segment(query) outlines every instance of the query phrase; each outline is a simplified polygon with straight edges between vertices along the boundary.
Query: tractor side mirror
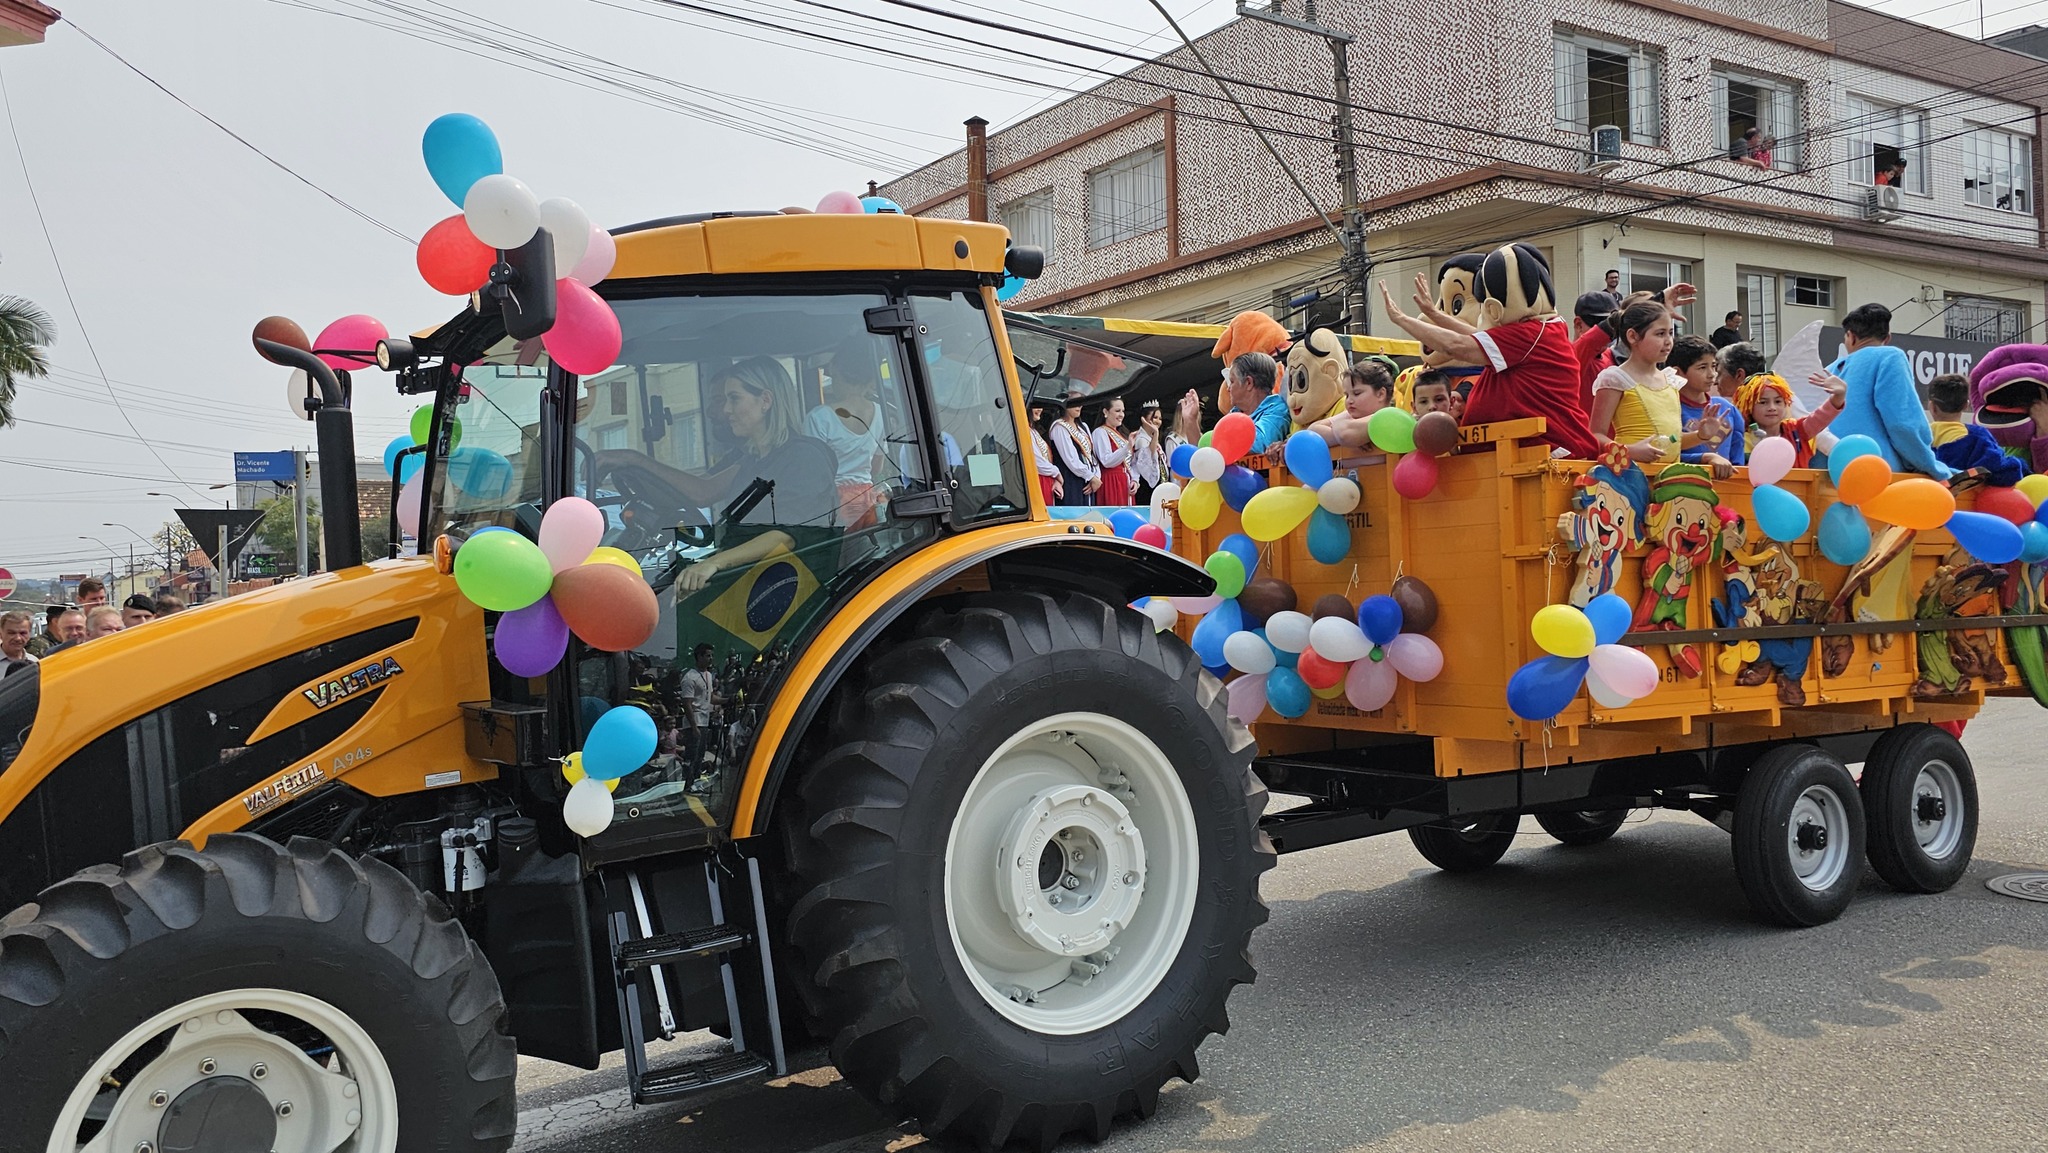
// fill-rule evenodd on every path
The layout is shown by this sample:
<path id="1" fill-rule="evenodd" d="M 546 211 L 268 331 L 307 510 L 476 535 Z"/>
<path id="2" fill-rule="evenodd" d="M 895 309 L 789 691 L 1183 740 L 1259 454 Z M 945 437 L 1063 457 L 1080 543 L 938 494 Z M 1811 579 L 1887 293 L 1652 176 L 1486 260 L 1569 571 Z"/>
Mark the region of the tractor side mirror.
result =
<path id="1" fill-rule="evenodd" d="M 519 341 L 541 336 L 553 327 L 557 311 L 556 276 L 552 239 L 547 229 L 541 227 L 529 241 L 520 247 L 502 252 L 503 260 L 492 269 L 490 285 L 483 290 L 485 297 L 498 301 L 508 335 Z"/>
<path id="2" fill-rule="evenodd" d="M 1005 259 L 1005 270 L 1010 274 L 1026 280 L 1036 279 L 1042 275 L 1046 261 L 1044 250 L 1036 246 L 1013 246 L 1008 249 Z"/>

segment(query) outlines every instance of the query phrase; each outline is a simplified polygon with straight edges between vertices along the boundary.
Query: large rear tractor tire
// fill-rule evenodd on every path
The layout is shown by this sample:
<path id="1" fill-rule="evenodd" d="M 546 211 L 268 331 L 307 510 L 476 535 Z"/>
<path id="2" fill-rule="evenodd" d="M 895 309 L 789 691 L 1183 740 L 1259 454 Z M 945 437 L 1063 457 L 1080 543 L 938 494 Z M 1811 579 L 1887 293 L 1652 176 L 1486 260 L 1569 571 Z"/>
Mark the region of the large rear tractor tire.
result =
<path id="1" fill-rule="evenodd" d="M 1864 812 L 1855 781 L 1836 757 L 1811 745 L 1787 745 L 1768 750 L 1752 766 L 1738 793 L 1731 843 L 1736 875 L 1753 910 L 1762 920 L 1791 927 L 1809 927 L 1834 920 L 1849 906 L 1859 882 L 1865 835 Z"/>
<path id="2" fill-rule="evenodd" d="M 149 847 L 56 884 L 0 922 L 0 1126 L 9 1148 L 57 1153 L 251 1149 L 293 1153 L 389 1153 L 393 1150 L 496 1151 L 510 1146 L 515 1123 L 516 1054 L 498 984 L 480 953 L 444 909 L 379 861 L 353 859 L 327 843 L 299 838 L 286 847 L 253 835 L 220 835 L 201 852 L 181 843 Z"/>
<path id="3" fill-rule="evenodd" d="M 1948 890 L 1963 876 L 1971 860 L 1978 824 L 1978 795 L 1970 758 L 1956 739 L 1931 725 L 1909 724 L 1894 728 L 1881 737 L 1868 755 L 1859 787 L 1867 817 L 1869 862 L 1882 879 L 1901 892 L 1934 893 Z"/>
<path id="4" fill-rule="evenodd" d="M 1478 871 L 1497 863 L 1513 844 L 1519 825 L 1519 815 L 1513 812 L 1453 818 L 1425 825 L 1411 827 L 1408 831 L 1411 841 L 1418 852 L 1439 869 L 1454 873 Z"/>
<path id="5" fill-rule="evenodd" d="M 1248 938 L 1267 915 L 1256 880 L 1276 859 L 1257 823 L 1267 795 L 1248 768 L 1253 748 L 1247 731 L 1227 716 L 1222 688 L 1186 646 L 1135 612 L 1082 595 L 982 594 L 941 602 L 869 662 L 832 708 L 828 748 L 794 785 L 809 844 L 789 856 L 805 891 L 789 913 L 791 943 L 841 1075 L 870 1099 L 918 1119 L 927 1134 L 948 1134 L 992 1149 L 1014 1141 L 1045 1150 L 1073 1131 L 1100 1141 L 1118 1114 L 1150 1115 L 1168 1078 L 1195 1079 L 1197 1045 L 1229 1026 L 1224 1004 L 1234 986 L 1254 980 Z"/>

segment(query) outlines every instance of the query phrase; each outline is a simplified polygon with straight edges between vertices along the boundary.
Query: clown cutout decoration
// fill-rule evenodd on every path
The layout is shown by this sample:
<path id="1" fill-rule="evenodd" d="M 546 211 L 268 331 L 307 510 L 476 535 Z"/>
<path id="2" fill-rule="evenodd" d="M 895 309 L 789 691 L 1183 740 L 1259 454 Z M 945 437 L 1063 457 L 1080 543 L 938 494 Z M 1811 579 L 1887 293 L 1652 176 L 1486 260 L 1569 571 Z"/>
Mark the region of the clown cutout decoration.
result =
<path id="1" fill-rule="evenodd" d="M 1740 523 L 1731 511 L 1720 508 L 1709 470 L 1695 464 L 1667 465 L 1652 484 L 1649 529 L 1652 547 L 1644 562 L 1644 589 L 1633 621 L 1633 630 L 1683 631 L 1693 627 L 1689 615 L 1692 588 L 1701 571 L 1722 560 L 1724 526 Z M 1704 671 L 1700 655 L 1693 645 L 1671 645 L 1668 650 L 1674 667 L 1685 677 L 1696 678 Z"/>
<path id="2" fill-rule="evenodd" d="M 1284 391 L 1293 431 L 1301 431 L 1344 410 L 1343 375 L 1350 365 L 1341 337 L 1326 328 L 1316 328 L 1292 345 L 1285 362 Z"/>
<path id="3" fill-rule="evenodd" d="M 1574 481 L 1576 510 L 1559 516 L 1556 533 L 1565 546 L 1578 554 L 1576 575 L 1570 590 L 1569 603 L 1582 609 L 1595 597 L 1613 590 L 1623 554 L 1642 545 L 1646 538 L 1646 510 L 1650 502 L 1650 486 L 1644 474 L 1628 457 L 1624 447 L 1611 446 L 1605 460 Z"/>
<path id="4" fill-rule="evenodd" d="M 1975 688 L 1997 688 L 2006 684 L 2006 674 L 1992 633 L 1987 630 L 1958 629 L 1917 633 L 1919 677 L 1911 691 L 1916 698 L 1931 698 L 1967 692 Z M 1940 566 L 1924 585 L 1916 604 L 1915 619 L 1926 620 L 1999 615 L 2002 611 L 2002 596 L 2011 575 L 2006 568 L 1972 561 L 1959 552 L 1951 555 L 1951 562 Z"/>
<path id="5" fill-rule="evenodd" d="M 1786 548 L 1768 541 L 1746 543 L 1740 517 L 1731 521 L 1725 537 L 1729 563 L 1723 599 L 1712 602 L 1716 626 L 1726 628 L 1752 628 L 1788 625 L 1812 620 L 1826 596 L 1818 582 L 1802 579 L 1797 563 Z M 1776 678 L 1778 703 L 1794 708 L 1807 703 L 1803 682 L 1811 660 L 1814 642 L 1809 638 L 1776 638 L 1727 646 L 1721 658 L 1723 671 L 1734 673 L 1736 685 L 1754 688 Z"/>

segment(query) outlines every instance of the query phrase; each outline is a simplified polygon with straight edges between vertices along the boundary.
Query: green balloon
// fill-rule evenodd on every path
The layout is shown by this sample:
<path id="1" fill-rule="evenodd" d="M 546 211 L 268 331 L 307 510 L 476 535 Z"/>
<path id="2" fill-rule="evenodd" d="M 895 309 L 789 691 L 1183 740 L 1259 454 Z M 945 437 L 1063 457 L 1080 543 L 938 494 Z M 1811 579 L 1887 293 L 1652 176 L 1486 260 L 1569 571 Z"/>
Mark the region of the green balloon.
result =
<path id="1" fill-rule="evenodd" d="M 1211 447 L 1212 432 L 1203 432 L 1199 439 L 1198 447 Z"/>
<path id="2" fill-rule="evenodd" d="M 1408 412 L 1395 408 L 1387 407 L 1373 413 L 1367 420 L 1367 430 L 1373 445 L 1385 451 L 1404 454 L 1415 451 L 1414 432 L 1416 418 Z"/>
<path id="3" fill-rule="evenodd" d="M 1241 593 L 1246 581 L 1246 573 L 1241 559 L 1230 552 L 1219 551 L 1208 558 L 1204 567 L 1216 582 L 1215 594 L 1226 599 L 1233 599 Z"/>
<path id="4" fill-rule="evenodd" d="M 427 405 L 415 410 L 410 423 L 410 434 L 414 444 L 423 445 L 428 444 L 432 429 L 433 406 Z M 459 418 L 454 418 L 450 432 L 449 452 L 459 447 L 462 437 L 462 427 Z"/>
<path id="5" fill-rule="evenodd" d="M 488 532 L 468 538 L 456 551 L 453 573 L 459 589 L 469 600 L 488 610 L 506 612 L 529 607 L 548 593 L 552 583 L 551 563 L 534 542 L 514 532 Z"/>

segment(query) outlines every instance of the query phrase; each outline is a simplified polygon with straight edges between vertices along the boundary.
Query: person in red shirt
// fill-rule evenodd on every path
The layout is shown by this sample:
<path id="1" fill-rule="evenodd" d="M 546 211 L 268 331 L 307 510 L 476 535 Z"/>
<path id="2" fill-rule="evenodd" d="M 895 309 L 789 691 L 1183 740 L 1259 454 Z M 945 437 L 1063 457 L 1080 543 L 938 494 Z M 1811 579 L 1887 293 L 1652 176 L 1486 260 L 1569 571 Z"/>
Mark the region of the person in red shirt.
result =
<path id="1" fill-rule="evenodd" d="M 1589 430 L 1579 364 L 1564 320 L 1555 313 L 1551 274 L 1539 251 L 1528 244 L 1512 244 L 1488 254 L 1474 283 L 1480 302 L 1480 325 L 1468 325 L 1435 309 L 1427 284 L 1419 279 L 1415 301 L 1424 317 L 1408 316 L 1395 305 L 1383 282 L 1380 287 L 1389 318 L 1415 338 L 1449 354 L 1452 358 L 1484 365 L 1468 399 L 1463 424 L 1471 425 L 1540 416 L 1547 424 L 1541 439 L 1581 459 L 1596 459 L 1606 441 Z"/>

